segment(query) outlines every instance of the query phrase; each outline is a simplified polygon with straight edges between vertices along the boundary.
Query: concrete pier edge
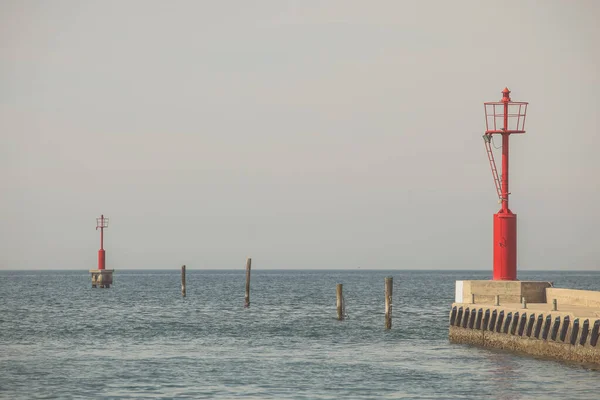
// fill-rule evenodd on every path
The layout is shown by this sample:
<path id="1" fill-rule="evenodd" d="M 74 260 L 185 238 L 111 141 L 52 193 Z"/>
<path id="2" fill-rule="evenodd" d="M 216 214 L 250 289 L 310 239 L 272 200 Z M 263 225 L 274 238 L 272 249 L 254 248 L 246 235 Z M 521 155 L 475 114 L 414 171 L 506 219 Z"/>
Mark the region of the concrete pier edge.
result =
<path id="1" fill-rule="evenodd" d="M 523 308 L 523 302 L 514 302 L 518 292 L 522 292 L 523 286 L 514 281 L 457 281 L 456 298 L 463 301 L 453 303 L 449 315 L 449 340 L 453 343 L 466 344 L 508 350 L 542 357 L 588 364 L 600 365 L 600 292 L 554 288 L 547 282 L 527 282 L 525 286 L 529 292 L 520 298 L 526 300 L 527 308 Z M 478 298 L 477 294 L 470 291 L 477 287 L 486 289 L 485 293 Z M 557 300 L 558 310 L 552 310 L 552 300 Z M 500 305 L 494 305 L 494 299 L 500 294 Z M 540 300 L 543 296 L 544 302 L 530 302 L 531 297 Z M 502 301 L 502 292 L 507 299 L 512 302 Z M 467 298 L 470 302 L 462 302 Z"/>

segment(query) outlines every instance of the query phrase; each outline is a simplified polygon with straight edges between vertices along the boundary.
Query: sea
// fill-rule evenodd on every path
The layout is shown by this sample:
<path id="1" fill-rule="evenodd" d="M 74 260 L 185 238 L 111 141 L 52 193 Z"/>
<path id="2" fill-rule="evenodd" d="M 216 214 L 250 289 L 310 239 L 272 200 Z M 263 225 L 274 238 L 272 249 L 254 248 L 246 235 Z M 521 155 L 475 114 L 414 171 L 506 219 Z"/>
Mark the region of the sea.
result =
<path id="1" fill-rule="evenodd" d="M 489 271 L 331 270 L 252 270 L 250 308 L 244 308 L 245 270 L 187 270 L 187 296 L 182 298 L 180 270 L 116 270 L 111 289 L 92 289 L 88 271 L 0 271 L 0 399 L 166 399 L 177 398 L 208 399 L 600 399 L 600 369 L 501 351 L 454 344 L 448 342 L 448 318 L 456 280 L 490 279 Z M 554 271 L 519 272 L 519 279 L 552 281 L 556 287 L 600 290 L 600 272 Z M 384 330 L 384 277 L 393 276 L 393 329 Z M 343 283 L 347 319 L 339 322 L 336 317 L 336 283 Z"/>

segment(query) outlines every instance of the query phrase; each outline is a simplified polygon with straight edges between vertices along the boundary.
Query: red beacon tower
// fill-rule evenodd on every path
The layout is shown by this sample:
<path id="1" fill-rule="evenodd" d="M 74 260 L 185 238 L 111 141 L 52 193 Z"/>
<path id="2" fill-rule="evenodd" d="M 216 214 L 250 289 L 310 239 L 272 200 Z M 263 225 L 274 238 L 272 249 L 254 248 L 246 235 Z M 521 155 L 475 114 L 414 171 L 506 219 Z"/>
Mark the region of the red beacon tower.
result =
<path id="1" fill-rule="evenodd" d="M 108 220 L 102 214 L 100 218 L 96 218 L 97 222 L 96 230 L 100 229 L 100 249 L 98 252 L 98 270 L 105 270 L 105 251 L 103 247 L 103 230 L 108 227 L 109 218 Z"/>
<path id="2" fill-rule="evenodd" d="M 494 215 L 493 232 L 493 280 L 517 280 L 517 215 L 512 212 L 509 207 L 509 135 L 525 133 L 525 121 L 528 102 L 513 102 L 510 97 L 510 90 L 506 88 L 502 91 L 503 97 L 499 102 L 484 102 L 486 121 L 486 130 L 483 136 L 501 209 Z M 502 173 L 499 178 L 492 150 L 494 134 L 500 135 L 502 139 Z"/>
<path id="3" fill-rule="evenodd" d="M 92 275 L 92 287 L 109 288 L 112 284 L 112 275 L 115 270 L 106 270 L 105 265 L 105 251 L 103 247 L 103 232 L 105 228 L 108 228 L 109 219 L 104 217 L 102 214 L 100 218 L 96 218 L 97 223 L 96 230 L 100 229 L 100 248 L 98 251 L 98 268 L 95 270 L 89 270 Z"/>

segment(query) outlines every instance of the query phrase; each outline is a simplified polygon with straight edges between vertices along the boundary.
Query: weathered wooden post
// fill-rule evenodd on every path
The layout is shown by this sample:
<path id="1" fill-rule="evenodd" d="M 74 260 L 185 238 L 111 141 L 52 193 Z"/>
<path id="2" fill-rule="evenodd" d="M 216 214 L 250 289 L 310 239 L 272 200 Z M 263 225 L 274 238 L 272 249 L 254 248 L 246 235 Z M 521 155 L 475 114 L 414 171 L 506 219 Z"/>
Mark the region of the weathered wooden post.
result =
<path id="1" fill-rule="evenodd" d="M 246 277 L 245 296 L 245 300 L 244 307 L 246 308 L 250 306 L 250 286 L 251 266 L 251 258 L 247 258 L 246 267 Z"/>
<path id="2" fill-rule="evenodd" d="M 393 277 L 386 277 L 385 280 L 385 329 L 391 329 L 392 323 L 392 305 L 393 283 Z"/>
<path id="3" fill-rule="evenodd" d="M 337 319 L 341 321 L 342 320 L 344 320 L 343 299 L 343 285 L 341 284 L 337 284 L 336 287 L 337 312 Z"/>
<path id="4" fill-rule="evenodd" d="M 553 304 L 552 311 L 557 311 L 557 299 L 553 299 Z"/>
<path id="5" fill-rule="evenodd" d="M 499 295 L 495 295 L 495 304 L 493 305 L 498 306 L 500 305 L 500 297 Z"/>
<path id="6" fill-rule="evenodd" d="M 181 268 L 181 292 L 183 297 L 186 297 L 186 267 L 184 264 Z"/>
<path id="7" fill-rule="evenodd" d="M 522 296 L 522 308 L 525 309 L 527 308 L 527 302 L 525 296 Z"/>

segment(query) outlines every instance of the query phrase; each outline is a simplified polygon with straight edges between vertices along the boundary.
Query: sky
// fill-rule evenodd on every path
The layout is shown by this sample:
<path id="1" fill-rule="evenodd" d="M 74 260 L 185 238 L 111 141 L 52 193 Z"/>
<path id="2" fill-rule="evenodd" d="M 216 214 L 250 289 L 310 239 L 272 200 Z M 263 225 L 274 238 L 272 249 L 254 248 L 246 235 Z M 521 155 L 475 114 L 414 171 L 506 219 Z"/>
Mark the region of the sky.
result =
<path id="1" fill-rule="evenodd" d="M 492 271 L 492 217 L 499 207 L 482 137 L 486 125 L 482 102 L 499 100 L 506 85 L 514 101 L 530 101 L 524 135 L 510 136 L 510 207 L 518 216 L 518 270 L 600 270 L 600 159 L 598 150 L 600 98 L 600 2 L 590 1 L 374 1 L 40 1 L 0 0 L 0 269 L 95 269 L 100 237 L 94 226 L 101 213 L 110 218 L 105 240 L 107 269 L 151 268 L 226 269 L 244 268 L 246 257 L 253 257 L 253 269 L 479 269 Z"/>

